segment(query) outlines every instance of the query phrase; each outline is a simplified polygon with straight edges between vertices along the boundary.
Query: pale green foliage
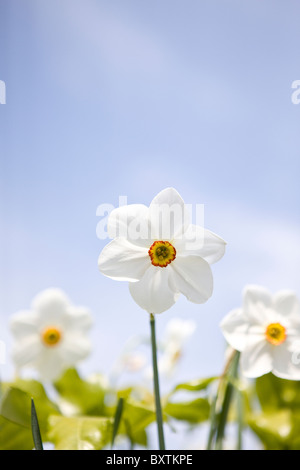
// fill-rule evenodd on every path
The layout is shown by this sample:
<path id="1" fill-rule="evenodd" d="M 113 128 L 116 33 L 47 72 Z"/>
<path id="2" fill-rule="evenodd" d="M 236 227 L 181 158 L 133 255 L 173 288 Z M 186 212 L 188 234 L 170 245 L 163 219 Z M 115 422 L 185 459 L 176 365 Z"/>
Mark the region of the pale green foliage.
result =
<path id="1" fill-rule="evenodd" d="M 48 439 L 55 444 L 56 450 L 100 450 L 109 443 L 112 425 L 112 418 L 84 416 L 75 417 L 51 416 L 49 420 L 50 428 L 48 435 Z"/>
<path id="2" fill-rule="evenodd" d="M 264 448 L 274 450 L 300 450 L 300 382 L 281 379 L 271 374 L 268 374 L 257 379 L 255 388 L 252 392 L 252 403 L 257 396 L 261 409 L 257 412 L 250 411 L 248 415 L 248 423 L 251 428 L 261 440 Z"/>
<path id="3" fill-rule="evenodd" d="M 111 449 L 116 410 L 120 397 L 123 404 L 114 440 L 114 448 L 122 441 L 123 448 L 148 447 L 148 427 L 156 420 L 153 393 L 138 386 L 115 390 L 109 387 L 100 375 L 92 381 L 83 379 L 75 369 L 69 369 L 54 385 L 58 395 L 55 402 L 49 398 L 43 385 L 35 380 L 16 380 L 15 382 L 2 384 L 2 394 L 0 410 L 0 450 L 29 450 L 34 448 L 31 427 L 31 397 L 34 400 L 43 442 L 50 443 L 58 450 Z M 300 449 L 300 382 L 280 379 L 270 373 L 249 383 L 247 387 L 238 380 L 232 382 L 234 392 L 230 403 L 227 421 L 234 422 L 238 421 L 237 402 L 238 392 L 242 398 L 243 412 L 242 427 L 251 429 L 261 443 L 262 448 L 283 450 Z M 173 428 L 178 420 L 192 427 L 199 426 L 210 421 L 212 416 L 214 397 L 220 381 L 216 376 L 178 384 L 169 394 L 162 397 L 163 420 Z"/>
<path id="4" fill-rule="evenodd" d="M 0 449 L 25 450 L 34 448 L 31 427 L 31 398 L 34 398 L 43 443 L 52 443 L 55 449 L 76 450 L 109 448 L 112 440 L 114 419 L 119 398 L 123 401 L 122 413 L 119 419 L 117 440 L 123 437 L 131 447 L 137 446 L 148 447 L 147 427 L 156 420 L 153 394 L 146 389 L 132 387 L 127 389 L 115 390 L 107 386 L 100 376 L 92 381 L 81 378 L 75 369 L 69 369 L 54 383 L 58 396 L 55 403 L 49 399 L 42 384 L 34 380 L 18 380 L 13 383 L 3 384 L 3 393 L 0 411 Z M 176 401 L 176 395 L 179 390 L 198 392 L 203 393 L 214 378 L 179 384 L 169 395 L 163 398 L 163 421 L 178 420 L 185 421 L 191 424 L 199 423 L 209 419 L 209 402 L 207 397 L 200 397 L 191 401 Z"/>

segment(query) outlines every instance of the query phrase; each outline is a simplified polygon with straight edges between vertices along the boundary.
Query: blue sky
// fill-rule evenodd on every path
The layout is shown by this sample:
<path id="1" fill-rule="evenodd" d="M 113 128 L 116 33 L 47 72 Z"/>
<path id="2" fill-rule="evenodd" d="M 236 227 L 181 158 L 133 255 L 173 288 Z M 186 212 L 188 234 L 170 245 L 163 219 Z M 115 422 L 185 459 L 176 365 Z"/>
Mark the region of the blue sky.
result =
<path id="1" fill-rule="evenodd" d="M 219 373 L 223 364 L 224 343 L 218 324 L 227 312 L 241 304 L 241 291 L 246 284 L 258 283 L 274 291 L 287 287 L 300 294 L 299 277 L 300 252 L 299 247 L 299 142 L 300 106 L 291 103 L 291 83 L 299 78 L 300 2 L 217 0 L 189 1 L 87 0 L 9 0 L 0 4 L 0 79 L 6 82 L 7 104 L 0 106 L 1 196 L 2 251 L 0 296 L 1 334 L 10 348 L 9 318 L 15 311 L 29 307 L 33 295 L 48 287 L 61 287 L 75 303 L 87 305 L 94 314 L 95 326 L 92 333 L 94 353 L 82 367 L 83 374 L 96 370 L 108 372 L 128 338 L 135 334 L 148 334 L 148 317 L 131 299 L 127 285 L 107 279 L 98 272 L 97 258 L 106 241 L 96 238 L 96 208 L 103 203 L 118 204 L 119 195 L 126 195 L 129 203 L 149 203 L 158 192 L 168 186 L 174 186 L 188 204 L 205 204 L 205 225 L 225 239 L 228 245 L 225 257 L 213 267 L 215 287 L 213 297 L 204 305 L 194 305 L 181 298 L 176 305 L 157 319 L 158 336 L 173 316 L 197 321 L 197 332 L 187 347 L 177 379 L 181 380 Z M 8 362 L 3 368 L 2 374 L 9 376 L 12 368 Z"/>

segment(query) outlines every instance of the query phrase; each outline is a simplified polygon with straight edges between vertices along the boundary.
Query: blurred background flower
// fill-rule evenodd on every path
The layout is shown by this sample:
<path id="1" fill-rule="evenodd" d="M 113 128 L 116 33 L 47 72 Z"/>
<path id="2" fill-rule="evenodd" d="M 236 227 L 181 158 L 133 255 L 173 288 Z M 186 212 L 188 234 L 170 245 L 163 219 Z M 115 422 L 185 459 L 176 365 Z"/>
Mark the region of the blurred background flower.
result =
<path id="1" fill-rule="evenodd" d="M 287 290 L 281 291 L 272 296 L 268 290 L 260 286 L 249 285 L 244 288 L 242 307 L 233 310 L 225 316 L 220 325 L 225 338 L 231 346 L 241 352 L 241 370 L 246 377 L 255 378 L 271 372 L 278 377 L 290 380 L 300 380 L 300 371 L 299 364 L 293 360 L 294 353 L 299 351 L 300 335 L 300 303 L 295 293 Z"/>
<path id="2" fill-rule="evenodd" d="M 192 320 L 186 320 L 179 318 L 172 318 L 166 325 L 158 344 L 158 365 L 160 376 L 164 380 L 163 385 L 165 390 L 167 382 L 167 391 L 170 389 L 170 382 L 178 381 L 178 373 L 180 377 L 180 363 L 184 361 L 184 357 L 190 354 L 190 348 L 188 344 L 196 330 L 197 326 L 196 322 Z M 152 391 L 152 380 L 153 372 L 150 363 L 150 342 L 149 338 L 141 336 L 132 336 L 126 343 L 121 354 L 115 364 L 112 373 L 113 380 L 118 380 L 125 375 L 126 380 L 132 381 L 133 377 L 132 374 L 137 374 L 138 379 L 146 380 L 147 385 Z"/>
<path id="3" fill-rule="evenodd" d="M 162 338 L 162 346 L 161 344 L 162 354 L 159 360 L 159 372 L 169 378 L 173 376 L 184 353 L 184 347 L 196 330 L 197 324 L 191 320 L 183 320 L 179 318 L 173 318 L 167 323 L 164 334 Z"/>
<path id="4" fill-rule="evenodd" d="M 68 368 L 87 358 L 91 351 L 91 344 L 88 334 L 92 324 L 92 318 L 90 312 L 84 307 L 76 307 L 71 304 L 65 293 L 58 289 L 48 289 L 35 296 L 31 305 L 31 310 L 18 312 L 11 316 L 10 326 L 14 339 L 12 357 L 18 374 L 25 368 L 30 368 L 37 371 L 40 379 L 48 381 L 56 379 Z"/>

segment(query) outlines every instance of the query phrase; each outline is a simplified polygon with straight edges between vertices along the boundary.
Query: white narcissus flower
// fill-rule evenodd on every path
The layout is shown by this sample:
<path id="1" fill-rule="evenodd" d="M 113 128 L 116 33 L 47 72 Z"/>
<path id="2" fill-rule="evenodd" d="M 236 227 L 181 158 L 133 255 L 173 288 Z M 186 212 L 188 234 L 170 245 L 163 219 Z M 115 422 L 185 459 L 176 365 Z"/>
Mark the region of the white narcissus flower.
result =
<path id="1" fill-rule="evenodd" d="M 79 361 L 87 357 L 91 349 L 91 344 L 87 335 L 92 323 L 91 313 L 84 307 L 76 307 L 72 305 L 66 295 L 60 289 L 46 289 L 37 295 L 32 301 L 31 310 L 18 312 L 12 316 L 10 325 L 15 341 L 12 354 L 17 370 L 27 367 L 36 369 L 42 378 L 48 380 L 54 380 L 68 367 L 73 366 Z"/>
<path id="2" fill-rule="evenodd" d="M 178 192 L 172 188 L 167 188 L 159 193 L 152 201 L 149 207 L 141 204 L 136 204 L 119 207 L 111 212 L 108 219 L 108 233 L 110 238 L 114 238 L 101 252 L 98 263 L 100 271 L 105 275 L 115 280 L 128 281 L 131 294 L 133 298 L 140 307 L 153 314 L 161 313 L 170 308 L 177 300 L 181 292 L 190 301 L 196 303 L 204 303 L 211 297 L 213 289 L 213 279 L 210 264 L 219 260 L 224 254 L 226 245 L 223 239 L 210 231 L 190 223 L 188 209 Z"/>
<path id="3" fill-rule="evenodd" d="M 242 371 L 245 376 L 251 378 L 258 377 L 270 372 L 281 378 L 292 380 L 300 380 L 300 372 L 299 361 L 295 361 L 295 353 L 299 352 L 300 330 L 300 304 L 294 292 L 283 290 L 273 296 L 265 289 L 259 286 L 249 285 L 244 290 L 242 308 L 231 311 L 221 322 L 220 326 L 227 342 L 235 349 L 241 352 L 240 362 Z"/>

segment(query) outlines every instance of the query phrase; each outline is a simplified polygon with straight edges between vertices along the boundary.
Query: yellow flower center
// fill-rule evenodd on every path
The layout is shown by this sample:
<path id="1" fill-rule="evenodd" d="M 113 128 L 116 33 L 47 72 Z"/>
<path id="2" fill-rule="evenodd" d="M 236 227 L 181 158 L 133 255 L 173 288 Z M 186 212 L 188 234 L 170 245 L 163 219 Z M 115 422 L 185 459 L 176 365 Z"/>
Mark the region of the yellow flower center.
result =
<path id="1" fill-rule="evenodd" d="M 50 326 L 44 329 L 41 334 L 42 340 L 46 346 L 52 347 L 57 345 L 60 341 L 62 337 L 62 333 L 61 332 L 58 328 Z"/>
<path id="2" fill-rule="evenodd" d="M 283 326 L 279 323 L 272 323 L 267 326 L 265 333 L 266 339 L 272 344 L 277 346 L 284 342 L 286 338 L 286 330 L 284 326 Z"/>
<path id="3" fill-rule="evenodd" d="M 165 267 L 173 261 L 176 257 L 176 251 L 172 244 L 167 241 L 155 241 L 151 246 L 148 252 L 151 259 L 151 261 L 154 266 Z"/>

